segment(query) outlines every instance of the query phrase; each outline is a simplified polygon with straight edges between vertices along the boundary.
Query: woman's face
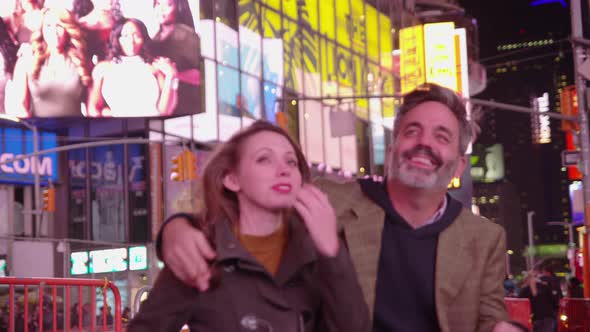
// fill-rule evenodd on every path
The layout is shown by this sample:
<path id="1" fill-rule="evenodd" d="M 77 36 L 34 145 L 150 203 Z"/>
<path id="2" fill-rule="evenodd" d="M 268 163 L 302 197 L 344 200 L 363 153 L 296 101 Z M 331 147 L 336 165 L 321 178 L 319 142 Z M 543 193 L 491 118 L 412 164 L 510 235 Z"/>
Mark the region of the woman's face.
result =
<path id="1" fill-rule="evenodd" d="M 119 38 L 119 41 L 123 54 L 127 56 L 133 56 L 139 54 L 144 43 L 144 40 L 140 31 L 136 24 L 130 21 L 126 22 L 121 30 L 121 34 Z"/>
<path id="2" fill-rule="evenodd" d="M 176 9 L 175 0 L 156 0 L 155 4 L 155 8 L 156 16 L 158 19 L 159 23 L 163 25 L 167 24 L 171 24 L 175 23 L 175 17 Z"/>
<path id="3" fill-rule="evenodd" d="M 264 131 L 253 135 L 243 142 L 240 151 L 241 157 L 236 169 L 224 177 L 224 184 L 226 188 L 237 193 L 240 203 L 240 210 L 244 204 L 273 211 L 293 206 L 296 197 L 302 185 L 302 176 L 298 167 L 299 162 L 293 146 L 283 135 L 269 131 Z"/>
<path id="4" fill-rule="evenodd" d="M 35 0 L 21 0 L 21 6 L 24 11 L 29 11 L 37 9 L 39 6 L 37 1 Z"/>
<path id="5" fill-rule="evenodd" d="M 42 28 L 43 39 L 44 39 L 49 49 L 62 49 L 66 42 L 68 37 L 65 28 L 62 26 L 57 14 L 53 12 L 49 12 L 45 15 L 44 22 Z"/>

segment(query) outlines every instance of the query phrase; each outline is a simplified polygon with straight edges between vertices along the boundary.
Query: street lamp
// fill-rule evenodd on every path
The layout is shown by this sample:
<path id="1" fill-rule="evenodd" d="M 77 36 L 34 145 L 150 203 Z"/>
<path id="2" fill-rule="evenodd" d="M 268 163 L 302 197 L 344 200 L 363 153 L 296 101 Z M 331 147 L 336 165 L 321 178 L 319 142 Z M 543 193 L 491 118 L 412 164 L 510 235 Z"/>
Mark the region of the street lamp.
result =
<path id="1" fill-rule="evenodd" d="M 32 158 L 32 162 L 33 166 L 32 169 L 34 176 L 34 199 L 33 210 L 34 220 L 32 229 L 33 233 L 33 237 L 37 237 L 37 227 L 41 222 L 40 190 L 40 176 L 38 168 L 39 167 L 38 156 L 34 155 Z M 28 129 L 32 131 L 33 135 L 33 152 L 36 153 L 39 151 L 38 140 L 38 134 L 37 127 L 27 122 L 20 119 L 20 118 L 5 114 L 0 114 L 0 119 L 9 121 L 21 124 Z"/>

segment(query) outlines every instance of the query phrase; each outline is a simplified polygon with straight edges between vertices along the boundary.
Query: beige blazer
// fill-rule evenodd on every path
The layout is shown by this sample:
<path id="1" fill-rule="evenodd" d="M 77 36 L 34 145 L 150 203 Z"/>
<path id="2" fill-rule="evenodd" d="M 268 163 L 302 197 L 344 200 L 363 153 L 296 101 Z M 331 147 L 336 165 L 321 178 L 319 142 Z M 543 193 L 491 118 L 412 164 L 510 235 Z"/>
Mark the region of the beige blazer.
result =
<path id="1" fill-rule="evenodd" d="M 476 216 L 464 209 L 454 222 L 439 235 L 435 272 L 435 299 L 437 316 L 442 332 L 477 332 L 491 331 L 496 322 L 508 319 L 504 301 L 503 281 L 505 276 L 505 263 L 506 245 L 504 228 L 484 218 Z M 375 289 L 381 243 L 381 238 L 385 215 L 384 210 L 364 195 L 358 182 L 353 182 L 342 184 L 320 179 L 316 183 L 329 197 L 345 235 L 346 241 L 368 305 L 372 316 L 375 297 Z"/>

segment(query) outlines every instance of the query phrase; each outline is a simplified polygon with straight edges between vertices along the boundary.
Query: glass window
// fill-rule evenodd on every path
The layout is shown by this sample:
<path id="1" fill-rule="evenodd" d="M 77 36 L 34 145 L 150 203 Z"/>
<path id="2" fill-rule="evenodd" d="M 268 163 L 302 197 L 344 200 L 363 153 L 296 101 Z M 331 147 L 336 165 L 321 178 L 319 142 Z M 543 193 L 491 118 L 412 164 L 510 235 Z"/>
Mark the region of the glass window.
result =
<path id="1" fill-rule="evenodd" d="M 125 201 L 124 196 L 123 179 L 124 175 L 123 168 L 124 153 L 122 145 L 115 145 L 92 148 L 90 151 L 91 167 L 89 169 L 91 180 L 91 202 L 92 224 L 92 238 L 95 240 L 111 242 L 122 242 L 126 241 L 126 228 L 124 214 L 124 205 Z"/>
<path id="2" fill-rule="evenodd" d="M 247 117 L 254 119 L 260 119 L 262 116 L 262 99 L 260 91 L 260 80 L 244 73 L 242 73 L 241 80 L 241 87 L 240 102 L 239 107 L 242 111 L 242 114 Z"/>
<path id="3" fill-rule="evenodd" d="M 232 29 L 226 25 L 222 23 L 216 23 L 216 38 L 217 56 L 217 60 L 224 65 L 228 65 L 238 69 L 238 37 L 237 31 Z"/>
<path id="4" fill-rule="evenodd" d="M 240 115 L 240 110 L 238 106 L 241 104 L 240 99 L 240 77 L 238 71 L 222 65 L 218 65 L 217 70 L 218 86 L 217 84 L 218 98 L 218 108 L 219 114 L 229 115 L 239 117 Z"/>
<path id="5" fill-rule="evenodd" d="M 305 0 L 301 2 L 301 6 L 300 19 L 306 27 L 310 27 L 314 32 L 318 32 L 318 0 Z"/>
<path id="6" fill-rule="evenodd" d="M 352 47 L 355 52 L 365 55 L 367 40 L 367 33 L 365 21 L 365 6 L 363 0 L 351 0 L 351 8 L 348 25 L 349 34 L 350 34 L 352 42 Z"/>
<path id="7" fill-rule="evenodd" d="M 269 9 L 263 6 L 261 10 L 262 26 L 263 34 L 264 38 L 281 38 L 281 19 L 280 14 L 273 10 Z"/>
<path id="8" fill-rule="evenodd" d="M 262 42 L 263 54 L 263 75 L 264 79 L 278 84 L 283 86 L 284 68 L 283 53 L 284 43 L 281 37 L 281 19 L 279 14 L 271 10 L 263 8 L 262 12 L 263 28 L 263 33 L 264 37 Z"/>
<path id="9" fill-rule="evenodd" d="M 367 66 L 365 62 L 365 58 L 354 53 L 353 58 L 353 65 L 352 69 L 353 75 L 353 94 L 358 96 L 367 94 L 367 81 L 368 71 Z M 363 119 L 368 120 L 368 99 L 365 98 L 361 99 L 356 99 L 355 103 L 357 107 L 357 115 Z"/>
<path id="10" fill-rule="evenodd" d="M 307 29 L 300 29 L 300 35 L 302 46 L 302 51 L 304 59 L 304 67 L 305 71 L 313 73 L 319 73 L 319 39 L 318 35 Z"/>
<path id="11" fill-rule="evenodd" d="M 284 0 L 282 1 L 283 9 L 283 13 L 284 15 L 293 19 L 297 20 L 298 16 L 297 14 L 298 12 L 298 2 L 300 1 L 304 2 L 306 0 Z"/>
<path id="12" fill-rule="evenodd" d="M 283 19 L 283 26 L 284 31 L 283 40 L 283 45 L 285 82 L 285 87 L 292 89 L 298 92 L 302 92 L 302 64 L 303 66 L 302 57 L 301 42 L 298 33 L 298 27 L 297 23 L 288 19 Z"/>
<path id="13" fill-rule="evenodd" d="M 238 22 L 236 12 L 237 7 L 236 0 L 224 0 L 220 1 L 215 1 L 215 5 L 217 17 L 216 20 L 236 30 L 237 30 L 238 26 Z"/>
<path id="14" fill-rule="evenodd" d="M 266 120 L 276 124 L 276 113 L 281 109 L 283 109 L 283 107 L 277 103 L 277 98 L 281 98 L 281 88 L 277 85 L 270 82 L 264 82 L 264 86 L 263 90 L 264 100 L 265 114 Z"/>
<path id="15" fill-rule="evenodd" d="M 367 46 L 367 50 L 368 56 L 371 61 L 379 62 L 379 55 L 380 51 L 379 44 L 379 22 L 378 20 L 381 16 L 378 15 L 377 10 L 373 7 L 367 4 L 366 7 L 366 26 Z"/>
<path id="16" fill-rule="evenodd" d="M 145 151 L 146 145 L 135 144 L 127 145 L 128 164 L 128 187 L 131 235 L 130 241 L 136 243 L 147 242 L 151 233 L 149 219 L 148 202 L 150 198 L 150 193 L 147 180 L 147 163 Z"/>
<path id="17" fill-rule="evenodd" d="M 68 152 L 69 178 L 69 204 L 68 202 L 70 225 L 69 223 L 68 231 L 69 237 L 80 239 L 86 239 L 86 225 L 88 225 L 86 217 L 87 208 L 86 199 L 87 195 L 86 176 L 87 172 L 86 155 L 86 149 L 77 149 Z"/>
<path id="18" fill-rule="evenodd" d="M 393 49 L 392 40 L 392 36 L 394 35 L 389 17 L 379 13 L 380 35 L 381 66 L 388 68 L 392 68 L 393 64 L 392 53 Z"/>
<path id="19" fill-rule="evenodd" d="M 267 6 L 276 10 L 279 11 L 281 10 L 281 0 L 262 0 L 262 3 Z M 256 1 L 254 0 L 241 0 L 244 1 Z"/>
<path id="20" fill-rule="evenodd" d="M 240 69 L 258 77 L 261 77 L 261 42 L 262 44 L 261 30 L 259 16 L 260 18 L 260 6 L 257 2 L 251 1 L 240 1 L 239 6 L 239 18 L 240 24 L 239 28 L 240 48 Z"/>
<path id="21" fill-rule="evenodd" d="M 329 96 L 335 96 L 337 93 L 337 81 L 338 83 L 336 72 L 336 48 L 334 43 L 326 39 L 322 38 L 320 39 L 321 53 L 321 70 L 322 88 L 322 92 L 324 97 Z"/>
<path id="22" fill-rule="evenodd" d="M 200 0 L 199 4 L 200 18 L 201 20 L 208 19 L 213 19 L 215 18 L 214 13 L 214 1 L 208 0 Z"/>
<path id="23" fill-rule="evenodd" d="M 370 156 L 369 135 L 370 135 L 368 122 L 363 121 L 357 121 L 357 133 L 356 137 L 357 141 L 357 151 L 358 163 L 356 172 L 359 172 L 361 168 L 365 170 L 366 173 L 370 173 Z"/>
<path id="24" fill-rule="evenodd" d="M 350 47 L 352 43 L 350 43 L 352 36 L 352 28 L 350 8 L 350 4 L 348 0 L 343 1 L 337 1 L 337 5 L 328 11 L 333 12 L 335 7 L 336 13 L 336 26 L 337 42 L 346 47 Z"/>
<path id="25" fill-rule="evenodd" d="M 217 60 L 223 64 L 238 68 L 238 27 L 236 13 L 235 0 L 230 1 L 217 1 L 216 4 L 217 11 L 216 24 L 216 38 Z"/>
<path id="26" fill-rule="evenodd" d="M 351 52 L 347 49 L 342 47 L 338 47 L 336 57 L 336 71 L 337 79 L 339 86 L 339 96 L 348 96 L 352 94 L 352 89 L 354 85 L 355 74 L 354 67 L 354 61 Z"/>
<path id="27" fill-rule="evenodd" d="M 335 5 L 334 0 L 320 0 L 319 5 L 320 33 L 331 40 L 335 40 L 335 15 L 334 11 Z"/>

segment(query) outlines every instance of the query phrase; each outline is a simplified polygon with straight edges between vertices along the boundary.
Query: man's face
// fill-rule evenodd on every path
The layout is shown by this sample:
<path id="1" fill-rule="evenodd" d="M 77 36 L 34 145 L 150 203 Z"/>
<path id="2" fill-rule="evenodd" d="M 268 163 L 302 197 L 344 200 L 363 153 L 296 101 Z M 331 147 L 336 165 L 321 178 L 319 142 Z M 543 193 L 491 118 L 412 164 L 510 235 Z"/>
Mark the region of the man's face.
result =
<path id="1" fill-rule="evenodd" d="M 389 179 L 397 181 L 409 187 L 427 189 L 446 189 L 452 178 L 460 175 L 465 167 L 466 159 L 459 151 L 459 123 L 449 108 L 441 103 L 429 101 L 418 105 L 407 113 L 400 123 L 399 129 L 392 145 L 388 151 L 388 158 L 389 162 L 388 173 Z"/>
<path id="2" fill-rule="evenodd" d="M 159 22 L 161 25 L 174 24 L 176 20 L 175 16 L 176 14 L 176 9 L 175 0 L 156 0 L 154 8 Z"/>

